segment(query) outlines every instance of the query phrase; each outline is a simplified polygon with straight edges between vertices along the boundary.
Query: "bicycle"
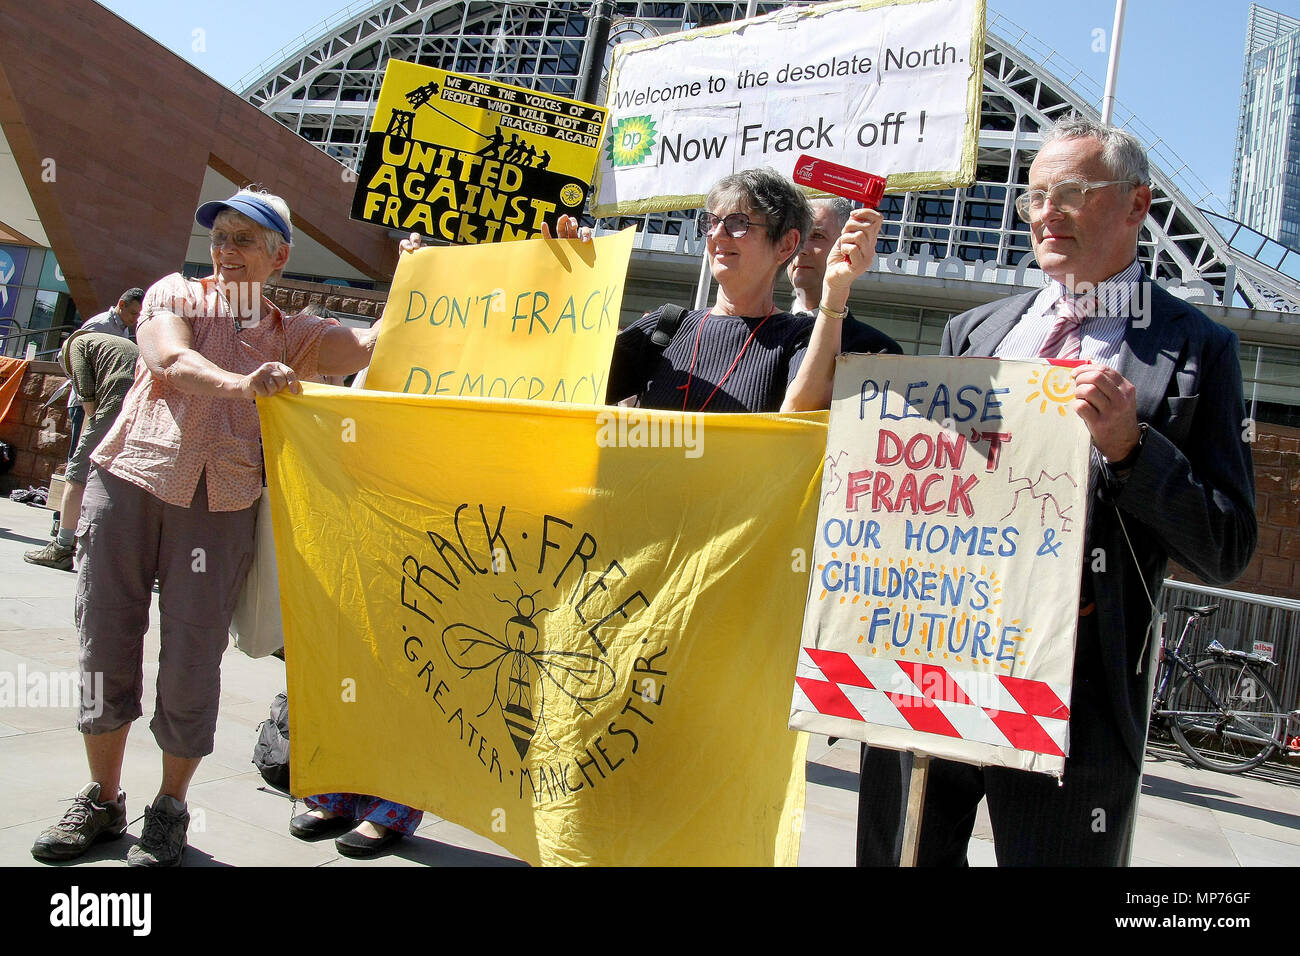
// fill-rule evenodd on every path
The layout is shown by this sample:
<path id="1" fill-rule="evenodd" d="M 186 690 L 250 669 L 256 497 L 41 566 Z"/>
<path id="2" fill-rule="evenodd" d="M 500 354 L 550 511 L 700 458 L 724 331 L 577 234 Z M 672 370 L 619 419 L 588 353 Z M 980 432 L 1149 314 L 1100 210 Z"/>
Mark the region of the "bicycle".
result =
<path id="1" fill-rule="evenodd" d="M 1192 664 L 1180 652 L 1187 637 L 1218 610 L 1218 605 L 1193 606 L 1179 605 L 1173 609 L 1188 612 L 1187 623 L 1172 649 L 1162 643 L 1152 705 L 1152 725 L 1167 729 L 1181 750 L 1200 767 L 1227 773 L 1240 773 L 1258 766 L 1280 749 L 1289 756 L 1300 755 L 1300 738 L 1289 731 L 1293 721 L 1300 721 L 1300 711 L 1281 712 L 1274 689 L 1264 673 L 1276 663 L 1258 654 L 1224 648 L 1216 639 L 1205 648 L 1209 657 Z"/>

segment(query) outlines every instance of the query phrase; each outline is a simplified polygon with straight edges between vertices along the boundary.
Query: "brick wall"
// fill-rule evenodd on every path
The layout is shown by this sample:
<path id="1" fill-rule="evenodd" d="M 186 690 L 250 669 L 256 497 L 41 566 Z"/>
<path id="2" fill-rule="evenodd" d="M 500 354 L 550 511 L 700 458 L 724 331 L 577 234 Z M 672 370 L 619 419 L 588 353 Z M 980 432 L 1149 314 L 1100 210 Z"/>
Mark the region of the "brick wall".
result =
<path id="1" fill-rule="evenodd" d="M 1256 556 L 1241 580 L 1251 585 L 1248 590 L 1284 597 L 1300 597 L 1300 429 L 1277 426 L 1260 426 L 1253 450 L 1256 480 L 1257 510 L 1260 532 Z"/>
<path id="2" fill-rule="evenodd" d="M 296 314 L 311 305 L 322 305 L 327 309 L 377 319 L 381 317 L 388 292 L 349 288 L 282 278 L 270 285 L 266 293 L 273 303 L 287 314 Z"/>
<path id="3" fill-rule="evenodd" d="M 1274 425 L 1259 425 L 1253 450 L 1256 490 L 1256 506 L 1259 534 L 1255 555 L 1245 571 L 1230 587 L 1235 590 L 1292 598 L 1300 597 L 1300 429 Z M 1184 568 L 1171 563 L 1169 577 L 1201 584 L 1206 583 Z"/>
<path id="4" fill-rule="evenodd" d="M 51 362 L 31 362 L 27 366 L 18 392 L 4 421 L 0 423 L 0 439 L 13 445 L 18 453 L 13 468 L 0 477 L 0 493 L 6 495 L 13 489 L 48 485 L 50 476 L 65 463 L 69 452 L 70 431 L 66 410 L 66 398 L 62 396 L 49 408 L 42 412 L 41 407 L 67 378 L 58 365 Z"/>

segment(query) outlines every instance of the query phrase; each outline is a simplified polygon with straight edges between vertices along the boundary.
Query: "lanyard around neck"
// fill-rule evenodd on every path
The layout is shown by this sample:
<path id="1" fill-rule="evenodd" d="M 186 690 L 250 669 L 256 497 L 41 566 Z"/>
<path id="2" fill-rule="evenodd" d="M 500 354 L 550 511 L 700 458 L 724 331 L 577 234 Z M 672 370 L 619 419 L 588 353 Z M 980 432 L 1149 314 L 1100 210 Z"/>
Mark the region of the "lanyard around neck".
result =
<path id="1" fill-rule="evenodd" d="M 735 369 L 746 351 L 758 332 L 776 310 L 774 304 L 767 314 L 749 334 L 730 366 L 702 405 L 699 411 L 705 411 L 713 398 Z M 701 320 L 697 327 L 692 353 L 690 368 L 688 372 L 688 380 L 685 386 L 678 386 L 684 389 L 683 411 L 687 410 L 691 386 L 697 361 L 699 343 L 703 327 L 708 318 L 712 316 L 711 308 Z"/>

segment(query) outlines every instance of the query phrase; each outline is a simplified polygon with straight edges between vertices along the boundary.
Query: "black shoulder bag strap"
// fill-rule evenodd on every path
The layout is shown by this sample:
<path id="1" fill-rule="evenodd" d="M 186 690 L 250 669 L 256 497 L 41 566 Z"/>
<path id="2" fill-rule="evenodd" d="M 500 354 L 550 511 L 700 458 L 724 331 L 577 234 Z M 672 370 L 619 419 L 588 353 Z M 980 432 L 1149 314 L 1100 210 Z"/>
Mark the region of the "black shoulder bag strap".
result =
<path id="1" fill-rule="evenodd" d="M 654 332 L 650 335 L 650 342 L 654 348 L 661 352 L 667 347 L 679 327 L 686 313 L 685 308 L 672 304 L 667 304 L 661 307 Z"/>
<path id="2" fill-rule="evenodd" d="M 660 308 L 654 331 L 648 336 L 648 344 L 640 351 L 639 364 L 641 368 L 637 396 L 645 390 L 662 354 L 679 328 L 686 312 L 681 306 L 666 304 Z M 624 400 L 619 404 L 636 404 L 636 395 Z"/>

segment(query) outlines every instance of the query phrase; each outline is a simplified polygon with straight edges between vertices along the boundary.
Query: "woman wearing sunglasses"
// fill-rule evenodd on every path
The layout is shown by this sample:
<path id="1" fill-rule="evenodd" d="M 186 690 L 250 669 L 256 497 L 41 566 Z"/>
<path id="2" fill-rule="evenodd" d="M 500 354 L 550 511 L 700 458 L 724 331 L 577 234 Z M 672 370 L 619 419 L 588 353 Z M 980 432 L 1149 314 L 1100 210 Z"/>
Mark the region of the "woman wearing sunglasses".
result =
<path id="1" fill-rule="evenodd" d="M 671 410 L 726 412 L 767 412 L 829 408 L 830 384 L 826 372 L 840 350 L 841 328 L 850 285 L 871 264 L 882 217 L 874 210 L 855 210 L 829 257 L 817 320 L 777 309 L 774 296 L 776 276 L 798 252 L 813 218 L 805 197 L 789 179 L 768 168 L 741 171 L 719 181 L 707 195 L 705 208 L 696 219 L 700 236 L 704 237 L 710 270 L 718 285 L 717 298 L 708 310 L 686 312 L 663 347 L 653 342 L 665 309 L 652 311 L 619 333 L 611 364 L 607 401 Z M 561 238 L 579 237 L 576 220 L 563 216 L 556 229 Z"/>

